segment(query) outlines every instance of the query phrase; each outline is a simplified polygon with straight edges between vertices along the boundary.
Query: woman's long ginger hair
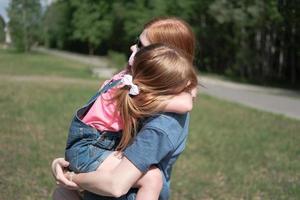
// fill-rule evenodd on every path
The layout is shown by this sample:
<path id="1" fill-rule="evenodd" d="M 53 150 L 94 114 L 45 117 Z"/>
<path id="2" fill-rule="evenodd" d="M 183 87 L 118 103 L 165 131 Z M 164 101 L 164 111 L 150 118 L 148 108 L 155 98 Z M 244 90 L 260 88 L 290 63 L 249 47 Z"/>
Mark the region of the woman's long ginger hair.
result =
<path id="1" fill-rule="evenodd" d="M 195 69 L 191 62 L 181 50 L 160 44 L 154 44 L 143 48 L 135 55 L 134 62 L 130 69 L 129 74 L 131 74 L 133 78 L 133 83 L 137 85 L 140 91 L 138 95 L 134 96 L 129 94 L 129 86 L 121 87 L 116 93 L 114 99 L 117 102 L 116 105 L 124 124 L 121 140 L 117 149 L 121 151 L 125 149 L 135 136 L 137 132 L 138 124 L 138 119 L 151 116 L 163 111 L 165 105 L 165 101 L 178 94 L 184 91 L 190 91 L 198 85 L 196 70 Z"/>
<path id="2" fill-rule="evenodd" d="M 159 17 L 153 19 L 144 25 L 144 29 L 147 38 L 151 44 L 160 43 L 165 44 L 172 47 L 180 49 L 187 54 L 188 59 L 193 62 L 195 54 L 195 49 L 196 41 L 195 36 L 190 25 L 183 20 L 175 17 Z"/>

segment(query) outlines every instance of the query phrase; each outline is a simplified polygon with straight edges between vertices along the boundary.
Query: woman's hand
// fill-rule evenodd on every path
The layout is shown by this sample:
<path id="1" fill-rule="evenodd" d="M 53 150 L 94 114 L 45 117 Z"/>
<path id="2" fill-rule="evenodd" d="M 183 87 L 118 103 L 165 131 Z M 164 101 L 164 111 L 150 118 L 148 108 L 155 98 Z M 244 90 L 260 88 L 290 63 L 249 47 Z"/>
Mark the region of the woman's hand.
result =
<path id="1" fill-rule="evenodd" d="M 79 190 L 80 188 L 77 184 L 67 179 L 68 176 L 70 179 L 70 172 L 67 171 L 67 168 L 69 164 L 64 158 L 57 158 L 53 160 L 51 167 L 52 169 L 52 173 L 55 179 L 57 184 L 62 186 L 68 189 L 75 190 Z"/>

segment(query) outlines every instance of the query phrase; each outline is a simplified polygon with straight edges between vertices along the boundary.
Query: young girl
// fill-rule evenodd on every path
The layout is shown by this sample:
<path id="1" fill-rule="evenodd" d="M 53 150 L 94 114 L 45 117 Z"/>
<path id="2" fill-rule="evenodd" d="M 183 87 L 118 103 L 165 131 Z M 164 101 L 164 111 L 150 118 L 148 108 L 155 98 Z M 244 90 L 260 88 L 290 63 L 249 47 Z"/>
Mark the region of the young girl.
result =
<path id="1" fill-rule="evenodd" d="M 150 45 L 137 52 L 132 65 L 127 71 L 116 76 L 98 92 L 96 96 L 92 98 L 88 104 L 77 111 L 70 128 L 66 150 L 66 158 L 70 163 L 69 168 L 76 173 L 95 171 L 114 149 L 121 151 L 125 149 L 135 136 L 138 128 L 138 119 L 151 116 L 160 112 L 169 112 L 168 108 L 174 112 L 183 112 L 181 103 L 177 103 L 178 96 L 181 98 L 192 98 L 191 93 L 197 85 L 197 78 L 193 66 L 185 56 L 179 51 L 163 45 Z M 162 185 L 161 181 L 155 177 L 152 171 L 150 177 L 146 173 L 136 184 L 139 189 L 137 195 L 137 200 L 158 199 Z M 122 130 L 122 134 L 118 133 Z"/>

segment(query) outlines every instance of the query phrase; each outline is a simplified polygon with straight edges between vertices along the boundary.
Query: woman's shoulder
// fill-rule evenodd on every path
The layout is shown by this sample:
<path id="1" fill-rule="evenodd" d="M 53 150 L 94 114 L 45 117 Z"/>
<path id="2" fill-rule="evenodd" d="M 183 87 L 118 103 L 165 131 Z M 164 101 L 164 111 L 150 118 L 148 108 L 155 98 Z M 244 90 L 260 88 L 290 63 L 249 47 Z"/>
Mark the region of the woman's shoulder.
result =
<path id="1" fill-rule="evenodd" d="M 161 130 L 169 132 L 175 130 L 176 132 L 179 131 L 181 132 L 182 130 L 187 128 L 189 123 L 189 113 L 184 114 L 170 113 L 161 113 L 147 118 L 143 120 L 142 125 L 143 128 L 150 128 L 161 129 Z"/>

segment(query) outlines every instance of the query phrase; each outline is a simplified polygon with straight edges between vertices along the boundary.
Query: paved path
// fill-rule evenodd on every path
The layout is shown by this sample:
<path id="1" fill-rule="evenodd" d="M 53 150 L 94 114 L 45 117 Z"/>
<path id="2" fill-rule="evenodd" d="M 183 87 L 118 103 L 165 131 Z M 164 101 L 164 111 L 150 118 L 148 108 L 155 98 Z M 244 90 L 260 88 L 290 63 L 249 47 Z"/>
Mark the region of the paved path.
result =
<path id="1" fill-rule="evenodd" d="M 274 113 L 281 114 L 293 118 L 300 120 L 300 91 L 283 90 L 283 89 L 255 86 L 224 81 L 219 80 L 207 77 L 200 77 L 200 83 L 206 87 L 200 89 L 200 93 L 202 92 L 206 94 L 230 101 L 235 102 L 258 109 Z M 54 50 L 49 50 L 41 48 L 36 50 L 43 52 L 75 60 L 86 63 L 95 67 L 93 71 L 98 75 L 106 78 L 111 76 L 115 70 L 108 68 L 109 62 L 107 58 L 103 57 L 87 56 L 60 51 Z"/>
<path id="2" fill-rule="evenodd" d="M 111 75 L 117 70 L 110 68 L 109 67 L 110 63 L 108 58 L 107 57 L 101 56 L 92 56 L 75 53 L 58 50 L 52 49 L 48 49 L 41 47 L 37 47 L 33 50 L 40 52 L 65 58 L 87 64 L 87 65 L 92 67 L 92 70 L 94 74 L 100 77 L 107 78 L 111 77 Z"/>
<path id="3" fill-rule="evenodd" d="M 262 87 L 236 83 L 225 81 L 217 80 L 205 77 L 201 77 L 200 81 L 206 88 L 201 87 L 200 91 L 207 94 L 223 99 L 238 103 L 258 109 L 274 113 L 281 114 L 293 118 L 300 119 L 300 92 L 293 91 L 274 88 Z"/>

